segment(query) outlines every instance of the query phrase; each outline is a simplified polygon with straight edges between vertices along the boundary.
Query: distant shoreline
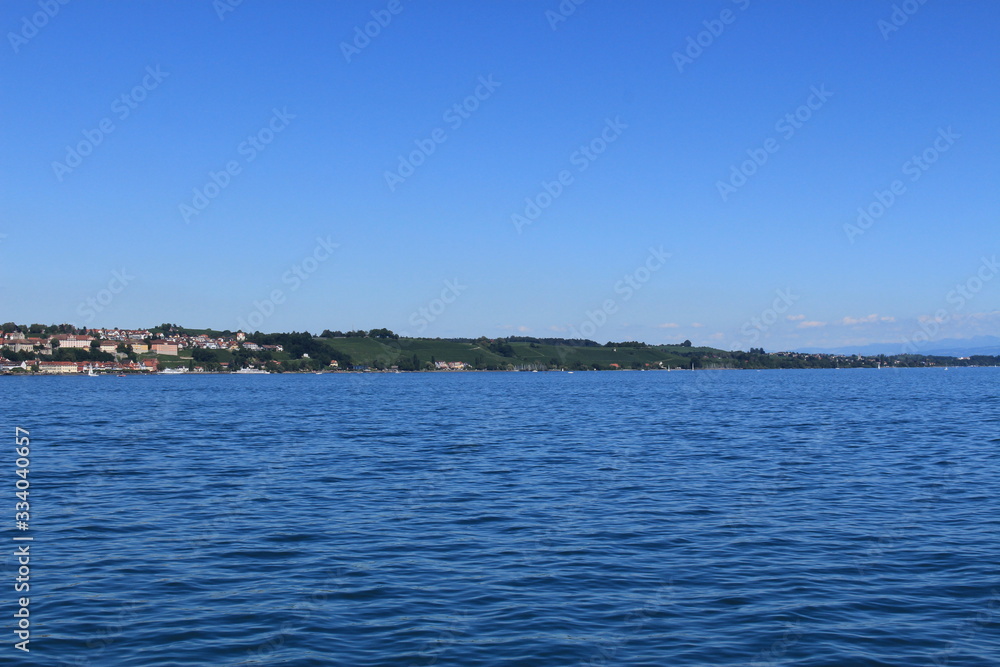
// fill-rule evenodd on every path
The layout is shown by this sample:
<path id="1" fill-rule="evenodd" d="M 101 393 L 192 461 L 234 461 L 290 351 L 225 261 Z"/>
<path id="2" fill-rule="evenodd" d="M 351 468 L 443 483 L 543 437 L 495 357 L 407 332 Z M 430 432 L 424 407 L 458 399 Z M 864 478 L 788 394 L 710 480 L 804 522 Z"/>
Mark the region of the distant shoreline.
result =
<path id="1" fill-rule="evenodd" d="M 463 338 L 411 338 L 383 329 L 341 332 L 325 330 L 318 337 L 308 332 L 270 333 L 192 329 L 166 324 L 150 329 L 79 329 L 70 325 L 21 325 L 6 323 L 0 341 L 0 373 L 81 374 L 232 374 L 238 372 L 303 373 L 489 371 L 680 370 L 740 370 L 994 366 L 1000 364 L 1000 356 L 974 355 L 957 357 L 904 353 L 872 356 L 784 351 L 769 352 L 755 346 L 746 351 L 692 345 L 690 339 L 676 344 L 649 344 L 640 341 L 598 342 L 590 339 L 542 338 L 523 336 Z"/>
<path id="2" fill-rule="evenodd" d="M 562 369 L 534 370 L 468 369 L 460 370 L 373 370 L 357 371 L 353 370 L 316 372 L 312 371 L 296 371 L 249 373 L 208 371 L 176 373 L 150 372 L 108 373 L 97 373 L 91 376 L 86 373 L 55 373 L 33 372 L 24 373 L 0 372 L 0 377 L 70 377 L 74 378 L 89 377 L 107 377 L 116 378 L 169 376 L 176 377 L 269 375 L 285 376 L 332 375 L 350 376 L 358 375 L 435 374 L 441 375 L 495 373 L 565 373 L 654 372 L 664 373 L 675 372 L 698 372 L 725 371 L 748 372 L 775 371 L 819 371 L 864 370 L 882 371 L 891 370 L 937 370 L 994 368 L 998 366 L 957 365 L 953 366 L 901 366 L 880 368 L 868 366 L 833 368 L 704 368 L 692 369 L 688 368 L 662 369 L 596 369 L 566 370 Z"/>

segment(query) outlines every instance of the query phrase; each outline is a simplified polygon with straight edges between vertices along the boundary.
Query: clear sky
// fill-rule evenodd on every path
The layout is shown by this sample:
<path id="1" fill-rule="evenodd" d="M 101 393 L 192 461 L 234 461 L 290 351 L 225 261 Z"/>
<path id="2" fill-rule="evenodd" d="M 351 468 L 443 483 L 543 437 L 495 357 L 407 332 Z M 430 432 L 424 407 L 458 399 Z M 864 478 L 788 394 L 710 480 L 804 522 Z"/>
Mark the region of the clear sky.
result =
<path id="1" fill-rule="evenodd" d="M 990 1 L 833 3 L 739 1 L 687 2 L 537 1 L 491 2 L 297 2 L 217 0 L 110 2 L 5 0 L 0 6 L 2 93 L 0 97 L 0 270 L 4 321 L 133 327 L 172 322 L 187 326 L 271 331 L 374 328 L 424 336 L 533 335 L 676 342 L 769 350 L 903 340 L 924 329 L 938 338 L 996 333 L 1000 322 L 997 227 L 1000 84 L 1000 4 Z"/>

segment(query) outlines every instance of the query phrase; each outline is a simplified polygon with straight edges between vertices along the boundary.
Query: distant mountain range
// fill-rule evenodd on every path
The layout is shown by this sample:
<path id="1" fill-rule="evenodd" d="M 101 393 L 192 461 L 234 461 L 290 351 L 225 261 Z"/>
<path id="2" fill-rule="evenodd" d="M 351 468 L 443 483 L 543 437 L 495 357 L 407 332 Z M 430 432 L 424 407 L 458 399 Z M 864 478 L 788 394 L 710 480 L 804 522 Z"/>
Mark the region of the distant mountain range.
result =
<path id="1" fill-rule="evenodd" d="M 964 357 L 976 355 L 984 355 L 995 356 L 1000 355 L 1000 337 L 994 336 L 977 336 L 972 338 L 958 339 L 944 339 L 921 344 L 916 351 L 917 354 L 933 356 L 945 356 Z M 818 353 L 872 356 L 881 354 L 890 355 L 897 355 L 903 353 L 903 342 L 888 342 L 853 346 L 848 346 L 833 348 L 805 348 L 797 351 L 808 353 Z"/>

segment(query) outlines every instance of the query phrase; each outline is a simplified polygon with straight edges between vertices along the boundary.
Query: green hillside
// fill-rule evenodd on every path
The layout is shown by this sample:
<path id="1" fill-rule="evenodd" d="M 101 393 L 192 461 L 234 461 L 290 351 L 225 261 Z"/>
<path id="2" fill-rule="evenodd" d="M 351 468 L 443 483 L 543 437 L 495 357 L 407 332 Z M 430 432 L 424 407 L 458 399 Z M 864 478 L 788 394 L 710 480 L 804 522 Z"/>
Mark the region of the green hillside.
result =
<path id="1" fill-rule="evenodd" d="M 714 349 L 679 346 L 619 347 L 554 345 L 537 343 L 511 342 L 499 350 L 485 341 L 463 342 L 449 340 L 409 338 L 390 340 L 353 337 L 349 338 L 325 338 L 321 340 L 336 352 L 349 358 L 352 364 L 372 367 L 411 366 L 414 356 L 421 366 L 435 361 L 464 362 L 481 369 L 500 369 L 525 366 L 574 369 L 593 368 L 612 368 L 613 363 L 623 368 L 681 367 L 717 365 L 729 357 L 729 353 Z"/>

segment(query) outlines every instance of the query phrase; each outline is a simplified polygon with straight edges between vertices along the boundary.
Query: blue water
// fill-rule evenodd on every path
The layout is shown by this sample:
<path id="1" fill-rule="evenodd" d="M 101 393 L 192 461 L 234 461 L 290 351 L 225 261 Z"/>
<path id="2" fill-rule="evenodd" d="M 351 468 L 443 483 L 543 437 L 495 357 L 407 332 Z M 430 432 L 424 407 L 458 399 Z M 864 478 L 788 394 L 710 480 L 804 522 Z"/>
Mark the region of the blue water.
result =
<path id="1" fill-rule="evenodd" d="M 3 540 L 13 545 L 13 427 L 31 430 L 31 654 L 13 650 L 14 550 L 5 545 L 0 584 L 5 633 L 0 663 L 43 665 L 644 665 L 1000 665 L 1000 371 L 994 369 L 743 372 L 491 373 L 359 375 L 1 378 L 0 427 L 10 431 Z"/>

